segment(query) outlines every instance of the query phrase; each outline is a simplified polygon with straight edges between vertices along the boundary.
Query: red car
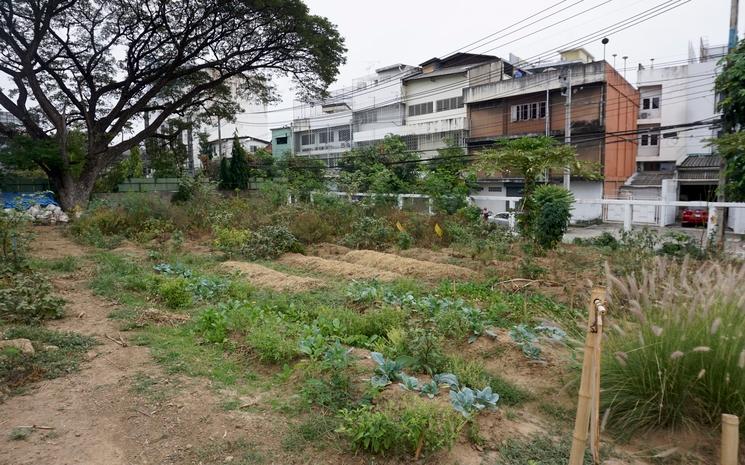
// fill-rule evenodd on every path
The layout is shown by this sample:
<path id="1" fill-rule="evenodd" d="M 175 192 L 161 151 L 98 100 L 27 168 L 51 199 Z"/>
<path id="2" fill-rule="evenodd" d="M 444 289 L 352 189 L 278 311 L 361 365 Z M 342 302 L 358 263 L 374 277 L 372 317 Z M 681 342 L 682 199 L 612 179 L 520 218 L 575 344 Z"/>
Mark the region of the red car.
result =
<path id="1" fill-rule="evenodd" d="M 682 225 L 693 225 L 691 226 L 700 225 L 706 225 L 708 222 L 708 211 L 704 209 L 685 209 L 682 213 Z"/>

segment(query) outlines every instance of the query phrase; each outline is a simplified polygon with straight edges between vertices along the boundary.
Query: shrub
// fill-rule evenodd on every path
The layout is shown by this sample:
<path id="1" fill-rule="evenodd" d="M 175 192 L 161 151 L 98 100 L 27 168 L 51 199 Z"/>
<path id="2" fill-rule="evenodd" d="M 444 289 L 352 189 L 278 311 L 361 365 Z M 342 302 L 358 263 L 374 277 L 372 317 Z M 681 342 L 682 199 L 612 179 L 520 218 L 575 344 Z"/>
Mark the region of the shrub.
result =
<path id="1" fill-rule="evenodd" d="M 247 345 L 262 362 L 276 364 L 289 362 L 298 356 L 299 329 L 297 325 L 285 320 L 278 315 L 261 312 L 262 316 L 256 319 L 248 330 L 245 340 Z"/>
<path id="2" fill-rule="evenodd" d="M 356 448 L 377 454 L 390 452 L 412 456 L 418 451 L 433 452 L 444 449 L 450 449 L 459 435 L 464 423 L 451 407 L 413 397 L 397 403 L 388 403 L 377 411 L 371 406 L 364 406 L 354 410 L 342 410 L 340 414 L 342 419 L 342 426 L 339 430 L 351 440 Z"/>
<path id="3" fill-rule="evenodd" d="M 213 229 L 213 233 L 215 237 L 213 241 L 213 246 L 219 250 L 229 255 L 237 254 L 248 240 L 251 234 L 250 231 L 228 227 L 215 226 Z"/>
<path id="4" fill-rule="evenodd" d="M 333 233 L 336 225 L 332 225 L 327 221 L 317 212 L 313 210 L 298 212 L 292 219 L 289 225 L 290 232 L 300 241 L 306 244 L 311 244 L 321 242 L 327 242 Z"/>
<path id="5" fill-rule="evenodd" d="M 193 295 L 190 289 L 190 284 L 188 279 L 181 277 L 167 278 L 160 280 L 157 286 L 157 294 L 164 302 L 168 307 L 176 309 L 188 307 L 193 304 Z"/>
<path id="6" fill-rule="evenodd" d="M 610 274 L 609 279 L 617 312 L 626 309 L 630 318 L 619 319 L 608 335 L 607 346 L 603 352 L 602 400 L 605 408 L 610 408 L 609 424 L 628 434 L 636 430 L 658 426 L 679 426 L 693 422 L 716 425 L 722 413 L 745 416 L 745 348 L 741 331 L 745 324 L 745 313 L 741 308 L 745 293 L 742 278 L 745 270 L 742 266 L 709 264 L 693 270 L 688 260 L 678 264 L 658 258 L 654 267 L 644 270 L 639 277 L 618 278 Z"/>
<path id="7" fill-rule="evenodd" d="M 0 321 L 7 323 L 38 324 L 41 320 L 61 318 L 64 314 L 64 300 L 53 296 L 53 289 L 45 276 L 34 272 L 21 272 L 15 273 L 9 272 L 0 273 Z"/>
<path id="8" fill-rule="evenodd" d="M 352 224 L 352 231 L 343 238 L 343 244 L 349 247 L 360 249 L 382 249 L 394 240 L 395 236 L 394 230 L 384 218 L 378 218 L 369 216 L 365 216 L 360 218 Z"/>
<path id="9" fill-rule="evenodd" d="M 14 211 L 5 212 L 7 211 L 0 210 L 0 263 L 8 267 L 12 270 L 17 270 L 23 267 L 26 261 L 29 243 L 32 237 L 28 229 L 28 222 L 22 213 Z"/>
<path id="10" fill-rule="evenodd" d="M 533 201 L 538 214 L 534 219 L 532 231 L 535 242 L 546 249 L 553 249 L 561 240 L 568 228 L 571 217 L 572 204 L 574 199 L 572 193 L 560 186 L 552 185 L 541 185 L 534 190 Z"/>
<path id="11" fill-rule="evenodd" d="M 415 328 L 407 331 L 403 343 L 403 351 L 404 357 L 401 357 L 411 369 L 431 374 L 445 371 L 447 360 L 443 352 L 442 343 L 442 338 L 432 331 L 424 328 Z"/>
<path id="12" fill-rule="evenodd" d="M 343 408 L 348 408 L 353 402 L 352 382 L 348 372 L 341 370 L 329 370 L 317 378 L 310 378 L 305 381 L 301 389 L 301 394 L 303 398 L 308 404 L 320 406 L 331 411 L 335 412 Z"/>
<path id="13" fill-rule="evenodd" d="M 411 248 L 413 241 L 413 237 L 409 233 L 405 232 L 399 232 L 397 235 L 397 245 L 399 249 L 404 250 Z"/>
<path id="14" fill-rule="evenodd" d="M 283 226 L 265 226 L 252 233 L 241 249 L 242 254 L 251 260 L 268 259 L 274 259 L 287 252 L 301 252 L 302 248 L 297 240 L 287 227 Z"/>
<path id="15" fill-rule="evenodd" d="M 199 317 L 197 324 L 197 329 L 204 339 L 211 343 L 222 343 L 227 340 L 228 332 L 227 318 L 226 314 L 218 309 L 210 308 L 212 309 L 205 310 Z"/>

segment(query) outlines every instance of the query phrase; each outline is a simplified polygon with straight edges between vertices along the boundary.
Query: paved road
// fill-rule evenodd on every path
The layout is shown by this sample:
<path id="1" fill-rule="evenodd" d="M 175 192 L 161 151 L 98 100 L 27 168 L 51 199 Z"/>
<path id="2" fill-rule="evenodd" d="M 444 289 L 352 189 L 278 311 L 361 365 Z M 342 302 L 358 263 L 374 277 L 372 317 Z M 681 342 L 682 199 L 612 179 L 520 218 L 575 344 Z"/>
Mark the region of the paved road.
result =
<path id="1" fill-rule="evenodd" d="M 564 235 L 564 242 L 570 243 L 576 238 L 581 238 L 586 239 L 600 236 L 604 232 L 610 232 L 619 238 L 622 228 L 621 224 L 606 223 L 602 224 L 585 227 L 570 227 L 568 232 Z M 706 229 L 702 227 L 683 227 L 676 225 L 667 227 L 649 226 L 648 228 L 661 234 L 668 231 L 681 232 L 690 236 L 701 243 L 706 233 Z M 731 233 L 726 233 L 726 249 L 727 253 L 745 259 L 745 236 L 738 235 Z M 635 225 L 633 229 L 641 229 L 642 226 Z"/>

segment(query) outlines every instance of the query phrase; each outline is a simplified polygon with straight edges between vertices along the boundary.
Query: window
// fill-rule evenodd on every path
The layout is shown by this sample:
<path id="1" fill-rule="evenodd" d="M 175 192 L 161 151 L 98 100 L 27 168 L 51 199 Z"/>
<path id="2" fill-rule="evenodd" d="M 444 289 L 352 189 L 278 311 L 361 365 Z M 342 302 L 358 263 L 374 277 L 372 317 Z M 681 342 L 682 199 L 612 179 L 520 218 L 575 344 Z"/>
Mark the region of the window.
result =
<path id="1" fill-rule="evenodd" d="M 500 186 L 489 186 L 488 188 L 488 192 L 502 192 L 502 187 Z"/>
<path id="2" fill-rule="evenodd" d="M 369 124 L 378 122 L 378 109 L 372 109 L 374 110 L 369 110 L 357 113 L 354 114 L 354 122 L 357 124 Z"/>
<path id="3" fill-rule="evenodd" d="M 333 142 L 334 142 L 334 132 L 328 131 L 330 132 L 320 132 L 319 135 L 319 143 L 322 144 Z"/>
<path id="4" fill-rule="evenodd" d="M 276 140 L 276 144 L 281 145 L 287 144 L 288 142 L 288 136 L 283 136 L 281 137 L 277 137 Z"/>
<path id="5" fill-rule="evenodd" d="M 659 109 L 660 107 L 660 97 L 652 97 L 650 98 L 643 98 L 642 101 L 642 109 L 644 110 L 655 109 Z"/>
<path id="6" fill-rule="evenodd" d="M 464 105 L 463 96 L 446 99 L 438 100 L 436 103 L 437 112 L 445 111 L 462 108 Z"/>
<path id="7" fill-rule="evenodd" d="M 305 134 L 301 136 L 301 145 L 312 145 L 315 143 L 315 139 L 313 134 Z"/>
<path id="8" fill-rule="evenodd" d="M 434 106 L 433 102 L 427 102 L 423 103 L 414 105 L 409 105 L 408 110 L 408 116 L 416 116 L 433 113 Z"/>
<path id="9" fill-rule="evenodd" d="M 641 135 L 641 145 L 644 146 L 657 146 L 659 143 L 659 135 L 657 134 L 645 134 Z"/>
<path id="10" fill-rule="evenodd" d="M 512 119 L 513 122 L 537 119 L 544 119 L 546 116 L 546 102 L 537 102 L 528 104 L 514 105 L 511 107 Z"/>
<path id="11" fill-rule="evenodd" d="M 342 142 L 346 142 L 350 141 L 351 137 L 350 129 L 340 129 L 338 132 L 338 140 Z"/>

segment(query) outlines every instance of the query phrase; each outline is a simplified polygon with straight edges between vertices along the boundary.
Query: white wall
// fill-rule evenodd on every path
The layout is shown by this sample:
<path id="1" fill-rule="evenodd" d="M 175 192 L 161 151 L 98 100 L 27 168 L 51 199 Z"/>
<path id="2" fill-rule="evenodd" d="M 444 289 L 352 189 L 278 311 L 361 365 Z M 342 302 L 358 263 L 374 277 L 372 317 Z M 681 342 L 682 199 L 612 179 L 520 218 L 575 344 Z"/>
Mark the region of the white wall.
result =
<path id="1" fill-rule="evenodd" d="M 603 194 L 603 186 L 602 182 L 578 181 L 573 180 L 570 185 L 570 189 L 576 199 L 581 199 L 585 200 L 602 198 Z M 602 205 L 575 204 L 572 213 L 572 224 L 581 221 L 590 221 L 602 218 Z"/>
<path id="2" fill-rule="evenodd" d="M 649 86 L 661 86 L 660 116 L 659 125 L 666 126 L 694 122 L 710 118 L 716 115 L 716 97 L 714 91 L 715 74 L 717 70 L 717 61 L 710 61 L 702 63 L 691 63 L 686 65 L 660 68 L 645 69 L 638 71 L 638 84 L 644 93 L 653 93 L 654 89 L 643 90 Z M 659 157 L 640 149 L 637 161 L 681 161 L 690 154 L 711 154 L 712 150 L 705 140 L 714 136 L 714 131 L 706 128 L 680 132 L 678 138 L 660 139 Z M 639 123 L 653 123 L 654 120 L 640 120 Z"/>
<path id="3" fill-rule="evenodd" d="M 728 215 L 728 220 L 727 227 L 731 228 L 735 234 L 745 234 L 745 208 L 729 208 Z"/>

